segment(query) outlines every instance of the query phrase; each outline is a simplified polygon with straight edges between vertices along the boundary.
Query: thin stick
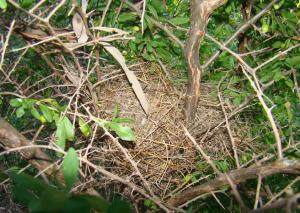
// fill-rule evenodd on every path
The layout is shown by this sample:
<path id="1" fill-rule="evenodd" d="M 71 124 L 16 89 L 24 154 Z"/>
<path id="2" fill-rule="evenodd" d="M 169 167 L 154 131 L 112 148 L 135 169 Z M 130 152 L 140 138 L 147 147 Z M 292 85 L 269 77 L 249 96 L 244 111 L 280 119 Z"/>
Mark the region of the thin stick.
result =
<path id="1" fill-rule="evenodd" d="M 224 41 L 224 46 L 226 46 L 230 44 L 236 37 L 247 30 L 254 23 L 258 20 L 266 13 L 271 9 L 273 5 L 279 1 L 280 0 L 274 0 L 271 2 L 262 10 L 256 15 L 241 26 L 225 43 Z M 220 55 L 221 51 L 218 51 L 209 59 L 208 60 L 202 67 L 202 69 L 205 69 Z"/>
<path id="2" fill-rule="evenodd" d="M 1 58 L 0 65 L 0 70 L 2 70 L 2 66 L 4 65 L 4 59 L 6 51 L 6 49 L 9 43 L 10 37 L 13 31 L 15 24 L 16 20 L 15 22 L 15 19 L 11 22 L 8 33 L 5 40 L 5 44 L 4 42 Z"/>
<path id="3" fill-rule="evenodd" d="M 222 174 L 216 167 L 213 162 L 207 154 L 206 156 L 206 154 L 201 147 L 195 140 L 191 135 L 184 125 L 182 125 L 183 128 L 185 132 L 185 134 L 190 140 L 201 154 L 203 157 L 207 162 L 213 169 L 216 174 L 220 175 Z"/>
<path id="4" fill-rule="evenodd" d="M 143 7 L 141 17 L 141 21 L 140 19 L 141 25 L 142 31 L 141 32 L 143 36 L 144 30 L 144 20 L 146 9 L 146 0 L 143 0 Z"/>
<path id="5" fill-rule="evenodd" d="M 254 205 L 254 209 L 257 209 L 260 195 L 261 184 L 262 182 L 262 178 L 259 174 L 258 178 L 258 182 L 256 192 L 255 202 Z"/>
<path id="6" fill-rule="evenodd" d="M 263 108 L 266 113 L 272 128 L 274 136 L 275 136 L 276 143 L 277 145 L 278 159 L 283 159 L 282 145 L 279 131 L 276 125 L 276 123 L 271 111 L 273 109 L 268 107 L 264 99 L 263 98 L 264 94 L 261 87 L 260 86 L 254 69 L 249 66 L 239 55 L 222 44 L 210 35 L 206 35 L 209 39 L 215 43 L 222 49 L 229 53 L 239 61 L 242 66 L 242 70 L 244 74 L 248 79 L 258 98 L 263 107 Z M 254 80 L 252 80 L 252 79 L 248 73 L 250 73 Z M 268 64 L 272 61 L 268 60 Z M 275 55 L 274 57 L 273 56 L 274 60 L 276 59 Z M 290 52 L 291 48 L 289 48 Z"/>
<path id="7" fill-rule="evenodd" d="M 222 109 L 225 119 L 226 127 L 228 134 L 230 138 L 231 143 L 233 152 L 234 152 L 234 157 L 236 165 L 239 170 L 240 167 L 239 159 L 238 157 L 236 145 L 234 138 L 232 134 L 232 133 L 229 121 L 228 122 L 228 117 L 225 109 L 223 100 L 221 96 L 220 89 L 220 85 L 219 83 L 218 92 L 218 96 Z"/>

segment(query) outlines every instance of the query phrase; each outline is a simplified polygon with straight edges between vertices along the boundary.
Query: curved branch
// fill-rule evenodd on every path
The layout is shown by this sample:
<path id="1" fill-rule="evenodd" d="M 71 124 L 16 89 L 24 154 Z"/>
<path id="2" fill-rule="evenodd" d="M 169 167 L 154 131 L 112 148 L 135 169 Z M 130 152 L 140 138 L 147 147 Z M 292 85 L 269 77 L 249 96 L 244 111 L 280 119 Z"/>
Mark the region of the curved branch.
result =
<path id="1" fill-rule="evenodd" d="M 229 172 L 227 174 L 232 181 L 235 185 L 246 181 L 247 180 L 255 178 L 259 175 L 263 178 L 275 174 L 280 173 L 296 175 L 300 175 L 300 160 L 293 161 L 285 160 L 283 161 L 277 162 L 267 165 L 259 165 L 247 168 L 236 169 Z M 167 201 L 167 205 L 173 207 L 181 205 L 194 198 L 199 196 L 199 195 L 214 191 L 220 188 L 229 184 L 225 174 L 222 174 L 213 180 L 208 182 L 201 185 L 190 188 L 183 192 L 171 198 Z"/>

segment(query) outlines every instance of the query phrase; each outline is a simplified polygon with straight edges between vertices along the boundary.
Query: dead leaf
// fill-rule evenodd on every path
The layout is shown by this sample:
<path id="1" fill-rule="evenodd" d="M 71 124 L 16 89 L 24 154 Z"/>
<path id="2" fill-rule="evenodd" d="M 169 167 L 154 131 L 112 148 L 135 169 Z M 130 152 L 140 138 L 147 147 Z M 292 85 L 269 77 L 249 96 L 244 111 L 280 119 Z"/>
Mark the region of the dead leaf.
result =
<path id="1" fill-rule="evenodd" d="M 300 36 L 295 36 L 291 37 L 291 39 L 295 40 L 300 41 Z"/>
<path id="2" fill-rule="evenodd" d="M 72 19 L 72 21 L 73 29 L 75 33 L 78 40 L 78 43 L 83 43 L 87 42 L 88 38 L 87 31 L 85 27 L 84 22 L 81 16 L 77 13 L 76 12 Z"/>
<path id="3" fill-rule="evenodd" d="M 119 28 L 104 27 L 94 27 L 90 28 L 93 30 L 97 30 L 110 33 L 115 33 L 123 35 L 123 34 L 125 35 L 129 34 L 129 33 L 123 30 L 117 29 Z"/>
<path id="4" fill-rule="evenodd" d="M 125 73 L 131 85 L 133 90 L 139 101 L 145 113 L 148 114 L 149 112 L 149 105 L 145 94 L 142 89 L 142 88 L 137 78 L 133 72 L 131 71 L 130 71 L 125 62 L 125 59 L 121 53 L 118 49 L 112 46 L 108 43 L 104 42 L 100 42 L 100 43 L 118 62 L 121 66 Z"/>

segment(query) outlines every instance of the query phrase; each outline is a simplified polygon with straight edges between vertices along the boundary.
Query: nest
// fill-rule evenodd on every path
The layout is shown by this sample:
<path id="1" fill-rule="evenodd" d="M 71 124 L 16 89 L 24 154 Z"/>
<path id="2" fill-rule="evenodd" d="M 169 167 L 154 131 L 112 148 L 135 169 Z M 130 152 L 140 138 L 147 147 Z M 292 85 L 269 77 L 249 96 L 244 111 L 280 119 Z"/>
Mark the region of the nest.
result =
<path id="1" fill-rule="evenodd" d="M 134 142 L 124 142 L 122 143 L 126 148 L 132 159 L 137 163 L 141 173 L 150 185 L 154 192 L 161 197 L 183 183 L 183 178 L 194 171 L 196 163 L 203 161 L 197 152 L 195 147 L 186 136 L 183 129 L 184 119 L 183 114 L 184 90 L 173 87 L 163 73 L 155 66 L 148 63 L 142 63 L 131 68 L 137 76 L 141 84 L 151 106 L 151 112 L 148 116 L 144 113 L 125 76 L 121 71 L 114 71 L 108 68 L 103 75 L 107 80 L 102 83 L 100 87 L 101 95 L 101 108 L 106 109 L 99 113 L 101 117 L 110 120 L 112 117 L 115 106 L 120 106 L 120 117 L 125 118 L 132 118 L 136 121 L 131 126 L 134 130 L 137 136 Z M 96 160 L 115 174 L 141 185 L 141 181 L 130 163 L 125 159 L 123 154 L 112 141 L 108 140 L 102 145 L 97 153 L 92 160 Z M 202 90 L 201 103 L 198 109 L 193 127 L 189 127 L 195 135 L 202 130 L 208 128 L 217 122 L 220 122 L 224 117 L 222 110 L 218 103 L 217 95 L 212 95 L 214 86 L 207 84 L 202 84 Z M 212 159 L 222 159 L 231 154 L 231 147 L 228 135 L 224 128 L 220 128 L 217 132 L 204 141 L 200 137 L 196 138 L 197 141 Z M 110 184 L 108 179 L 107 182 L 101 184 Z"/>

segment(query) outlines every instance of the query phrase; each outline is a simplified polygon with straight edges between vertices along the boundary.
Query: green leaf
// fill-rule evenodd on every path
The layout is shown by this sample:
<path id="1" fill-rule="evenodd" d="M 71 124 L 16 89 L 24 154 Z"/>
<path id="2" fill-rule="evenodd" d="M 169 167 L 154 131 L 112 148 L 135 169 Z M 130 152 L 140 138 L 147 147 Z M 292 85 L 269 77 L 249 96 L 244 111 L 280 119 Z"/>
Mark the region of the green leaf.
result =
<path id="1" fill-rule="evenodd" d="M 113 117 L 112 122 L 119 123 L 134 123 L 134 119 L 130 118 L 114 118 Z"/>
<path id="2" fill-rule="evenodd" d="M 121 124 L 113 122 L 111 122 L 107 123 L 107 124 L 111 130 L 115 132 L 122 140 L 127 141 L 131 141 L 135 140 L 135 135 L 133 131 L 130 127 L 124 126 L 121 125 Z"/>
<path id="3" fill-rule="evenodd" d="M 52 188 L 48 190 L 44 190 L 42 194 L 40 195 L 38 199 L 32 200 L 29 205 L 31 212 L 63 212 L 61 211 L 66 204 L 66 201 L 69 200 L 68 197 L 67 193 L 63 191 L 56 190 L 53 188 Z"/>
<path id="4" fill-rule="evenodd" d="M 23 102 L 22 99 L 18 98 L 16 99 L 11 99 L 10 102 L 9 102 L 12 107 L 18 107 L 22 106 Z"/>
<path id="5" fill-rule="evenodd" d="M 64 137 L 66 139 L 72 141 L 74 140 L 74 135 L 75 135 L 73 126 L 71 122 L 68 117 L 64 116 L 64 117 L 60 119 L 57 125 L 58 128 L 62 131 L 61 133 Z"/>
<path id="6" fill-rule="evenodd" d="M 49 107 L 45 105 L 41 104 L 40 107 L 41 112 L 42 112 L 44 117 L 45 117 L 47 121 L 51 123 L 53 121 L 53 117 L 51 109 L 49 109 Z"/>
<path id="7" fill-rule="evenodd" d="M 33 117 L 39 120 L 40 120 L 41 116 L 37 109 L 34 107 L 31 108 L 31 113 Z"/>
<path id="8" fill-rule="evenodd" d="M 17 117 L 20 118 L 25 114 L 24 108 L 22 107 L 21 107 L 17 109 L 16 112 Z"/>
<path id="9" fill-rule="evenodd" d="M 281 41 L 277 41 L 271 45 L 273 46 L 271 47 L 276 48 L 281 48 L 282 44 L 282 42 Z"/>
<path id="10" fill-rule="evenodd" d="M 0 0 L 0 8 L 4 10 L 6 10 L 7 6 L 7 4 L 6 0 Z"/>
<path id="11" fill-rule="evenodd" d="M 181 25 L 185 24 L 189 22 L 189 18 L 187 17 L 176 17 L 169 20 L 175 25 Z"/>
<path id="12" fill-rule="evenodd" d="M 82 195 L 76 195 L 72 197 L 78 197 L 85 200 L 89 203 L 92 208 L 100 212 L 106 212 L 109 206 L 108 202 L 103 198 L 99 196 L 94 196 L 86 194 Z"/>
<path id="13" fill-rule="evenodd" d="M 79 118 L 79 126 L 81 127 L 79 127 L 84 136 L 88 137 L 92 134 L 92 130 L 89 124 L 88 124 L 81 118 Z"/>
<path id="14" fill-rule="evenodd" d="M 149 4 L 147 6 L 149 10 L 150 14 L 151 14 L 157 19 L 158 19 L 158 15 L 155 8 Z"/>
<path id="15" fill-rule="evenodd" d="M 283 78 L 285 77 L 281 74 L 280 70 L 279 72 L 275 72 L 273 78 L 275 82 L 277 82 Z"/>
<path id="16" fill-rule="evenodd" d="M 193 177 L 193 175 L 191 174 L 189 174 L 183 177 L 183 181 L 184 183 L 188 183 Z"/>
<path id="17" fill-rule="evenodd" d="M 157 48 L 157 53 L 159 57 L 160 58 L 166 61 L 170 61 L 172 58 L 172 54 L 168 51 L 166 49 L 162 48 L 158 47 L 160 48 Z"/>
<path id="18" fill-rule="evenodd" d="M 19 202 L 24 205 L 30 206 L 29 205 L 30 203 L 37 199 L 33 192 L 27 190 L 27 189 L 20 185 L 16 185 L 12 187 L 12 193 L 14 194 L 14 198 Z"/>
<path id="19" fill-rule="evenodd" d="M 52 187 L 41 180 L 38 179 L 26 174 L 17 174 L 13 172 L 9 173 L 9 176 L 13 183 L 14 183 L 17 185 L 19 185 L 24 188 L 28 190 L 30 190 L 34 192 L 38 195 L 42 193 L 43 191 L 52 189 L 50 188 Z"/>
<path id="20" fill-rule="evenodd" d="M 57 133 L 61 131 L 58 129 L 57 128 L 56 135 L 56 139 L 55 143 L 63 150 L 65 149 L 66 139 L 59 133 Z M 59 153 L 56 155 L 61 156 L 61 154 Z"/>
<path id="21" fill-rule="evenodd" d="M 148 27 L 152 32 L 153 29 L 153 24 L 149 16 L 147 15 L 145 15 L 145 29 Z"/>
<path id="22" fill-rule="evenodd" d="M 79 162 L 76 151 L 72 148 L 70 148 L 67 153 L 63 161 L 62 166 L 62 171 L 65 181 L 68 190 L 70 190 L 71 189 L 77 178 L 79 170 Z"/>
<path id="23" fill-rule="evenodd" d="M 148 199 L 144 200 L 144 205 L 147 207 L 151 207 L 152 203 L 152 201 L 153 200 Z"/>
<path id="24" fill-rule="evenodd" d="M 237 96 L 233 99 L 233 103 L 235 106 L 239 106 L 241 104 L 242 100 L 242 96 Z"/>
<path id="25" fill-rule="evenodd" d="M 62 207 L 63 208 L 57 209 L 60 211 L 46 211 L 49 212 L 56 212 L 73 213 L 89 213 L 94 212 L 96 211 L 92 211 L 91 207 L 88 201 L 81 198 L 82 197 L 74 196 L 73 196 L 66 200 L 66 201 Z M 42 212 L 44 212 L 43 210 Z"/>
<path id="26" fill-rule="evenodd" d="M 132 213 L 132 210 L 129 203 L 119 198 L 115 198 L 112 202 L 107 211 L 107 213 Z"/>
<path id="27" fill-rule="evenodd" d="M 134 13 L 130 13 L 126 12 L 128 13 L 123 13 L 120 15 L 118 20 L 120 21 L 118 22 L 125 22 L 134 21 L 137 17 L 138 16 Z"/>
<path id="28" fill-rule="evenodd" d="M 33 107 L 36 102 L 36 100 L 32 99 L 23 99 L 23 106 L 25 109 L 29 109 Z"/>
<path id="29" fill-rule="evenodd" d="M 286 59 L 286 61 L 287 65 L 293 68 L 297 68 L 300 67 L 300 56 L 292 56 L 294 57 L 290 57 Z"/>
<path id="30" fill-rule="evenodd" d="M 164 7 L 161 0 L 151 0 L 147 6 L 149 6 L 150 3 L 152 7 L 159 13 L 165 12 L 164 11 Z"/>
<path id="31" fill-rule="evenodd" d="M 59 119 L 57 122 L 56 139 L 56 143 L 60 148 L 64 150 L 65 146 L 66 140 L 73 141 L 74 139 L 74 135 L 75 135 L 73 126 L 68 117 L 64 116 L 64 117 Z"/>
<path id="32" fill-rule="evenodd" d="M 33 2 L 33 0 L 22 0 L 21 2 L 21 6 L 24 8 L 28 8 L 32 6 Z"/>
<path id="33" fill-rule="evenodd" d="M 229 165 L 227 161 L 227 160 L 222 161 L 220 160 L 218 161 L 214 161 L 215 164 L 217 168 L 223 172 L 227 172 L 229 169 Z"/>

